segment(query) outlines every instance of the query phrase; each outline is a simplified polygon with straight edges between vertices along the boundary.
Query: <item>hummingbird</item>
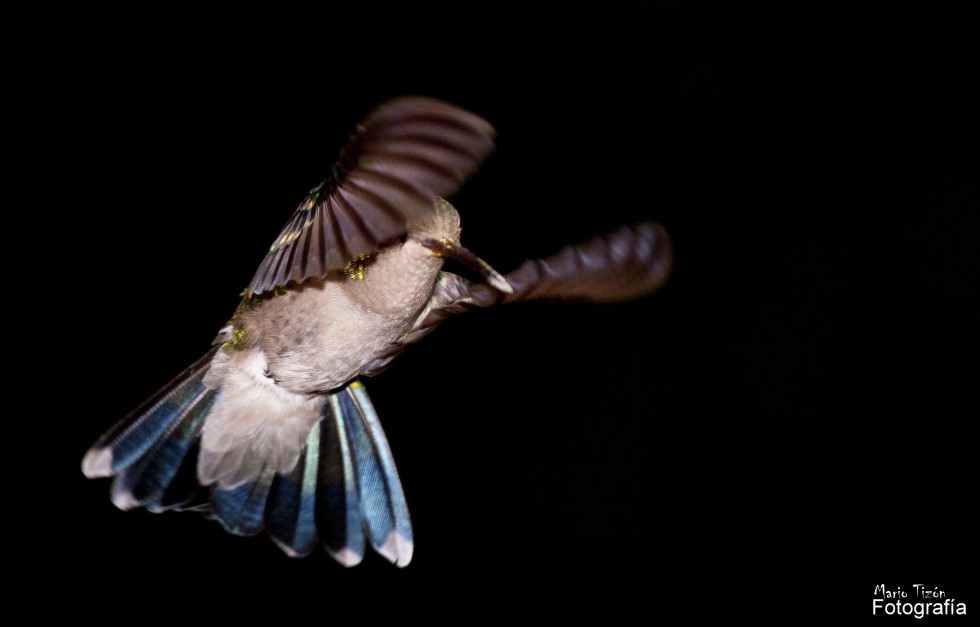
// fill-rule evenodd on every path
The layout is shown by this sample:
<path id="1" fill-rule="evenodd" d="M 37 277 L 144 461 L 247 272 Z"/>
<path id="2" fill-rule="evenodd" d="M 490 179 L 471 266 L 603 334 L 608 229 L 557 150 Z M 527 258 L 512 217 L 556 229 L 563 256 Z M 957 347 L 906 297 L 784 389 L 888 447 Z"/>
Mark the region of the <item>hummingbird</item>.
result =
<path id="1" fill-rule="evenodd" d="M 414 550 L 412 527 L 400 479 L 385 435 L 362 379 L 383 372 L 409 345 L 422 339 L 447 317 L 478 308 L 523 300 L 546 299 L 612 302 L 650 294 L 666 280 L 672 266 L 672 242 L 662 226 L 647 220 L 563 249 L 545 259 L 529 260 L 504 276 L 460 243 L 460 215 L 448 200 L 494 151 L 495 130 L 483 117 L 430 97 L 406 96 L 381 104 L 357 126 L 328 176 L 303 199 L 265 256 L 228 323 L 220 329 L 209 350 L 156 394 L 104 433 L 83 456 L 82 471 L 89 478 L 112 477 L 111 502 L 121 510 L 196 511 L 218 521 L 229 533 L 254 536 L 264 530 L 288 556 L 305 556 L 321 544 L 342 566 L 361 563 L 368 546 L 399 567 L 409 564 Z M 473 281 L 442 268 L 451 259 L 473 270 Z"/>

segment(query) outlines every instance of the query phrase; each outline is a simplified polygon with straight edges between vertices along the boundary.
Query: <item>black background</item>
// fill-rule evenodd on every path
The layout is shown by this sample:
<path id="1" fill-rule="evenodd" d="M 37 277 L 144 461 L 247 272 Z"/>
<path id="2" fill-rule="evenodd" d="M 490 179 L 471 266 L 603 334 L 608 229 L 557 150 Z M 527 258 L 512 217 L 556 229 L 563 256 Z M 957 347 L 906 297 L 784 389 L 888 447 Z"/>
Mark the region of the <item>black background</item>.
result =
<path id="1" fill-rule="evenodd" d="M 965 17 L 954 12 L 854 9 L 851 2 L 602 3 L 602 9 L 505 3 L 320 10 L 287 16 L 240 8 L 232 14 L 81 15 L 62 22 L 53 71 L 42 111 L 57 123 L 56 152 L 38 196 L 57 199 L 67 278 L 58 282 L 56 346 L 68 345 L 82 361 L 66 365 L 63 384 L 42 393 L 71 408 L 60 418 L 55 483 L 38 584 L 82 594 L 99 613 L 298 619 L 327 623 L 400 615 L 431 621 L 641 622 L 719 616 L 869 618 L 874 586 L 937 585 L 959 600 L 975 598 L 964 573 L 975 561 L 967 512 L 976 495 L 967 425 L 977 417 L 978 261 L 976 52 Z M 409 92 L 440 97 L 482 114 L 499 130 L 498 152 L 454 200 L 463 217 L 465 244 L 502 271 L 623 223 L 651 216 L 675 237 L 675 275 L 660 293 L 636 302 L 607 306 L 524 304 L 454 318 L 368 384 L 398 463 L 416 529 L 416 558 L 402 571 L 374 555 L 347 571 L 321 552 L 302 560 L 287 559 L 267 538 L 238 539 L 194 515 L 121 513 L 107 499 L 108 483 L 85 481 L 76 464 L 98 434 L 204 351 L 294 206 L 325 174 L 354 123 L 380 101 Z"/>

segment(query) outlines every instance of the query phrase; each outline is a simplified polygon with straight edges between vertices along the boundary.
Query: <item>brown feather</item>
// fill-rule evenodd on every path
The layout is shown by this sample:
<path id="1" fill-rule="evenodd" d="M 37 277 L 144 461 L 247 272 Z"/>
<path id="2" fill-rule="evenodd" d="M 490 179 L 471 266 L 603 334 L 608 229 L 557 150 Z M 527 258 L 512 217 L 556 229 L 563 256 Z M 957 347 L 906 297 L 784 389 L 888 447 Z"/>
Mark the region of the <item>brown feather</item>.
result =
<path id="1" fill-rule="evenodd" d="M 402 97 L 381 105 L 358 126 L 333 168 L 331 177 L 310 191 L 277 238 L 249 284 L 248 291 L 251 295 L 265 293 L 288 283 L 322 278 L 332 270 L 343 270 L 350 260 L 359 255 L 376 253 L 382 246 L 405 236 L 409 223 L 432 210 L 437 198 L 452 195 L 493 151 L 495 131 L 484 119 L 453 105 L 427 97 Z"/>

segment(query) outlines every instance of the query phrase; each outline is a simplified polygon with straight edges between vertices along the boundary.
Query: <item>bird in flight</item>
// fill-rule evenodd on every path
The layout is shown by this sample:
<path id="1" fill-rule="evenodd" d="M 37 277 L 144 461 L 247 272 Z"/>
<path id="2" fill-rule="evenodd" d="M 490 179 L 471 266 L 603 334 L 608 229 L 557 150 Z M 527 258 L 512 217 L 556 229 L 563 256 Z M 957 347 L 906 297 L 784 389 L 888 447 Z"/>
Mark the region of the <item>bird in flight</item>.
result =
<path id="1" fill-rule="evenodd" d="M 480 116 L 436 99 L 414 96 L 394 99 L 378 107 L 357 126 L 327 179 L 309 191 L 272 245 L 226 326 L 221 329 L 208 352 L 142 405 L 103 434 L 83 457 L 82 470 L 88 478 L 112 477 L 111 501 L 122 510 L 142 507 L 151 511 L 192 510 L 217 520 L 232 534 L 255 535 L 264 530 L 290 556 L 306 556 L 322 543 L 331 556 L 347 567 L 362 561 L 367 545 L 398 566 L 408 565 L 414 551 L 412 527 L 400 480 L 384 433 L 361 379 L 381 373 L 409 344 L 418 341 L 451 315 L 500 303 L 534 299 L 618 301 L 649 293 L 661 285 L 671 270 L 672 250 L 667 232 L 655 222 L 641 222 L 563 249 L 550 258 L 527 261 L 504 276 L 460 244 L 460 215 L 447 200 L 494 150 L 495 129 Z M 442 269 L 447 258 L 465 264 L 484 280 L 472 281 Z"/>

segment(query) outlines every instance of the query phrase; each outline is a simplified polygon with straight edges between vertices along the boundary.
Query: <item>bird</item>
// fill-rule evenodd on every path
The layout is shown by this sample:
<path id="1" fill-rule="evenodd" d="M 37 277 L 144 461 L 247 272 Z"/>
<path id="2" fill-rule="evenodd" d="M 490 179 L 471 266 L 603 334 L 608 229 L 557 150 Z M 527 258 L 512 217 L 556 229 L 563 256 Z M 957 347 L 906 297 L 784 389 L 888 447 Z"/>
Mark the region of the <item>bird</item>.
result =
<path id="1" fill-rule="evenodd" d="M 380 104 L 359 123 L 326 178 L 306 195 L 276 239 L 241 297 L 241 302 L 202 357 L 102 435 L 83 456 L 82 471 L 89 478 L 111 478 L 111 502 L 121 510 L 195 511 L 219 522 L 230 534 L 255 536 L 264 530 L 288 556 L 306 556 L 320 545 L 340 564 L 350 567 L 363 561 L 369 547 L 399 568 L 410 563 L 414 550 L 412 526 L 401 482 L 388 443 L 363 381 L 384 371 L 409 345 L 419 341 L 448 317 L 491 305 L 538 299 L 614 302 L 642 296 L 660 288 L 670 273 L 674 256 L 670 236 L 660 224 L 646 220 L 562 249 L 550 257 L 526 261 L 504 276 L 460 243 L 460 215 L 449 199 L 495 150 L 496 130 L 478 114 L 427 96 L 402 96 Z M 442 268 L 451 259 L 473 270 L 470 279 Z"/>

